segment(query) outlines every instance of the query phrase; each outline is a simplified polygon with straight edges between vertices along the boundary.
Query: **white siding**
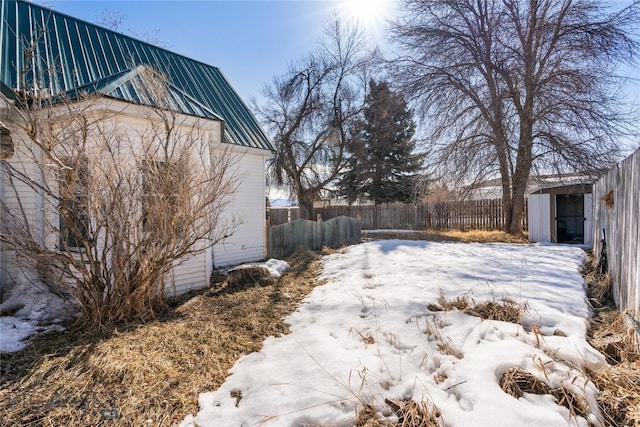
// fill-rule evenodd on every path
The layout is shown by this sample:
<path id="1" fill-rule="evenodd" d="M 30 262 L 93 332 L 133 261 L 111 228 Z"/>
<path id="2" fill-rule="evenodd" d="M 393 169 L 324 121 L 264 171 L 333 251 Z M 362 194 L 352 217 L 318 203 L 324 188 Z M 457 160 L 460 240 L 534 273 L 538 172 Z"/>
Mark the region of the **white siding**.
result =
<path id="1" fill-rule="evenodd" d="M 1 171 L 0 179 L 2 179 L 2 193 L 3 201 L 9 206 L 13 206 L 16 210 L 20 206 L 24 213 L 27 224 L 37 226 L 31 228 L 31 232 L 40 242 L 44 242 L 44 233 L 43 198 L 25 183 L 17 179 L 12 180 L 13 185 L 9 184 L 8 168 L 13 168 L 26 176 L 35 177 L 42 177 L 41 173 L 34 160 L 34 154 L 25 142 L 29 140 L 24 132 L 9 123 L 5 123 L 11 131 L 15 149 L 15 153 L 10 159 L 3 161 L 4 165 Z M 0 286 L 10 285 L 14 283 L 20 283 L 24 281 L 25 274 L 30 275 L 30 271 L 24 271 L 16 257 L 14 251 L 4 251 L 2 255 L 2 271 L 0 275 Z M 4 217 L 3 222 L 8 220 Z"/>
<path id="2" fill-rule="evenodd" d="M 174 296 L 179 295 L 194 289 L 202 288 L 208 284 L 206 265 L 206 251 L 204 253 L 184 259 L 180 264 L 175 266 L 166 281 L 165 289 L 167 296 Z"/>
<path id="3" fill-rule="evenodd" d="M 236 264 L 264 259 L 265 255 L 265 219 L 266 215 L 265 196 L 265 155 L 261 153 L 255 154 L 246 153 L 239 164 L 239 168 L 244 178 L 228 209 L 227 215 L 232 215 L 240 218 L 241 224 L 232 236 L 214 246 L 213 263 L 216 268 Z"/>
<path id="4" fill-rule="evenodd" d="M 528 216 L 529 240 L 533 242 L 551 242 L 550 205 L 550 194 L 530 194 L 528 197 Z"/>

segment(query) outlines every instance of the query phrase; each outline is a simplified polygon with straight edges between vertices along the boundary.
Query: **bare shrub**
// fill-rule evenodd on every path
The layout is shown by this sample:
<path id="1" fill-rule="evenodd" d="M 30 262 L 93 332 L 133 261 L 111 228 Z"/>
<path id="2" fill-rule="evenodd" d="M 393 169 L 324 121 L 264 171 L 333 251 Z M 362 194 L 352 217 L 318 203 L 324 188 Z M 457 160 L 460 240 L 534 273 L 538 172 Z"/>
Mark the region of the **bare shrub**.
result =
<path id="1" fill-rule="evenodd" d="M 164 78 L 151 70 L 143 70 L 146 91 L 156 107 L 143 107 L 95 96 L 79 96 L 74 99 L 35 99 L 26 93 L 17 93 L 19 108 L 12 107 L 9 121 L 16 144 L 16 157 L 5 164 L 5 200 L 0 205 L 2 217 L 2 243 L 12 250 L 25 269 L 38 272 L 41 280 L 70 296 L 77 305 L 84 323 L 99 325 L 135 318 L 150 318 L 164 305 L 165 287 L 171 285 L 171 270 L 186 258 L 199 255 L 215 243 L 233 234 L 240 220 L 223 214 L 242 178 L 235 168 L 240 156 L 216 141 L 214 135 L 222 130 L 219 123 L 172 112 L 167 104 L 167 85 Z M 29 206 L 34 197 L 38 211 Z"/>

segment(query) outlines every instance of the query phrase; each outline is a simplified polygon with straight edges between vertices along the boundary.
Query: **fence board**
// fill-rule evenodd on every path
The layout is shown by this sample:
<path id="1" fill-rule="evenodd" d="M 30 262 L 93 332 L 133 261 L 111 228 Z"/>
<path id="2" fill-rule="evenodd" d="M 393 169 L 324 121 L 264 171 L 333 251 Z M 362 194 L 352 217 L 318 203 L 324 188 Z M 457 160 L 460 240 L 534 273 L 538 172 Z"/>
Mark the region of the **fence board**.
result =
<path id="1" fill-rule="evenodd" d="M 298 219 L 291 222 L 269 227 L 267 233 L 268 257 L 273 258 L 285 257 L 291 254 L 300 246 L 315 250 L 320 249 L 324 246 L 335 247 L 350 243 L 358 243 L 361 239 L 361 220 L 344 216 L 340 216 L 326 221 L 313 221 Z"/>
<path id="2" fill-rule="evenodd" d="M 330 206 L 313 209 L 313 217 L 321 216 L 324 221 L 340 216 L 360 218 L 363 230 L 378 229 L 408 229 L 421 230 L 426 228 L 435 229 L 501 229 L 503 213 L 501 198 L 490 200 L 474 200 L 450 201 L 408 204 L 398 203 L 375 205 L 341 206 Z M 270 208 L 270 224 L 274 226 L 298 219 L 298 208 L 293 206 L 288 208 Z M 523 225 L 526 229 L 527 216 L 525 212 Z"/>
<path id="3" fill-rule="evenodd" d="M 609 271 L 613 280 L 613 288 L 614 298 L 619 309 L 631 313 L 636 319 L 640 318 L 640 197 L 640 147 L 632 155 L 613 168 L 594 185 L 593 195 L 594 207 L 594 253 L 599 256 L 602 248 L 603 228 L 606 232 L 607 256 Z M 608 206 L 604 199 L 610 191 L 613 198 L 613 206 Z"/>

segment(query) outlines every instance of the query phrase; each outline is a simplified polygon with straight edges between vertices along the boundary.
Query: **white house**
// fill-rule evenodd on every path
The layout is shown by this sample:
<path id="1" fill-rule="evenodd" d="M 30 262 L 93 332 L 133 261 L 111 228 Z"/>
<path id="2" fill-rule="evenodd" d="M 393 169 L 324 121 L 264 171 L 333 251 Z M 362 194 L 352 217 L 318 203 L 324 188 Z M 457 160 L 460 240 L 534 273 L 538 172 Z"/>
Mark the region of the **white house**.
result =
<path id="1" fill-rule="evenodd" d="M 18 126 L 20 106 L 16 104 L 17 94 L 28 93 L 36 99 L 53 104 L 60 98 L 79 101 L 88 95 L 93 97 L 97 117 L 102 114 L 106 125 L 132 135 L 139 131 L 150 115 L 148 111 L 160 107 L 146 94 L 150 75 L 156 73 L 166 79 L 166 94 L 162 108 L 168 108 L 178 116 L 182 127 L 197 128 L 203 145 L 214 150 L 234 153 L 238 160 L 235 169 L 240 179 L 238 188 L 224 210 L 223 217 L 236 219 L 238 226 L 234 233 L 195 257 L 188 258 L 172 269 L 170 289 L 178 293 L 207 285 L 213 268 L 258 260 L 265 258 L 265 161 L 273 151 L 273 146 L 248 108 L 217 68 L 136 39 L 21 0 L 0 0 L 0 126 L 2 141 L 0 161 L 0 200 L 8 206 L 19 201 L 36 225 L 34 230 L 44 245 L 56 245 L 60 238 L 52 235 L 45 225 L 51 217 L 57 215 L 53 205 L 31 188 L 24 187 L 16 197 L 9 195 L 6 170 L 11 166 L 33 174 L 38 174 L 27 155 L 30 139 Z M 10 250 L 0 245 L 0 288 L 22 280 L 24 273 Z"/>

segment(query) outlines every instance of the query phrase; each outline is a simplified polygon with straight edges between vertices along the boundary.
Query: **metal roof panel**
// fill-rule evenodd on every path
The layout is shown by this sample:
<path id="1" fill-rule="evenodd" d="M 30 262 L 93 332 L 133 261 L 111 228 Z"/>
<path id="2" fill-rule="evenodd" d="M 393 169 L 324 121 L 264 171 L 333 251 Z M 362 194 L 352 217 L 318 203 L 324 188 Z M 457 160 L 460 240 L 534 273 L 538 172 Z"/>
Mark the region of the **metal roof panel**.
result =
<path id="1" fill-rule="evenodd" d="M 274 151 L 271 142 L 251 112 L 218 68 L 119 33 L 22 0 L 0 0 L 2 4 L 0 12 L 0 81 L 10 88 L 20 91 L 46 90 L 53 96 L 76 92 L 81 88 L 86 89 L 120 74 L 130 72 L 140 66 L 146 66 L 165 76 L 170 84 L 170 106 L 184 113 L 209 118 L 222 118 L 225 122 L 225 139 L 234 144 Z M 128 80 L 126 88 L 120 85 L 120 91 L 112 91 L 111 95 L 133 102 L 140 97 L 139 89 L 134 88 L 134 80 Z"/>

